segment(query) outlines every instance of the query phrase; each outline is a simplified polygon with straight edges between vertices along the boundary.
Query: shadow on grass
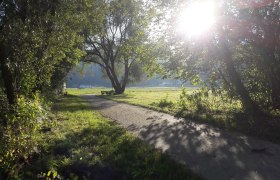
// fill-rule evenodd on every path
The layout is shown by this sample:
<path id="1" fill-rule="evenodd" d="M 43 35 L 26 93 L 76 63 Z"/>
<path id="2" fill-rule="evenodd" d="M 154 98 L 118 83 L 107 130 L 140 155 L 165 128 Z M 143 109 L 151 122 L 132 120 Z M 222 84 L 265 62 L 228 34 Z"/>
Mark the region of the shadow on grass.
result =
<path id="1" fill-rule="evenodd" d="M 53 111 L 58 112 L 56 111 L 64 112 L 68 111 L 69 112 L 74 112 L 84 110 L 92 110 L 93 108 L 87 104 L 88 102 L 87 98 L 79 98 L 79 96 L 77 95 L 68 95 L 66 96 L 56 100 L 54 106 L 52 108 Z"/>
<path id="2" fill-rule="evenodd" d="M 113 125 L 112 124 L 100 123 L 95 128 L 91 127 L 84 128 L 77 132 L 70 132 L 62 139 L 57 139 L 48 146 L 43 149 L 42 154 L 38 155 L 31 162 L 30 166 L 25 169 L 26 172 L 33 172 L 25 178 L 35 178 L 35 175 L 43 172 L 47 172 L 51 169 L 56 169 L 59 175 L 66 179 L 71 179 L 75 178 L 82 179 L 129 179 L 199 179 L 198 177 L 189 171 L 183 166 L 178 164 L 167 156 L 151 148 L 140 140 L 129 135 L 124 130 Z"/>

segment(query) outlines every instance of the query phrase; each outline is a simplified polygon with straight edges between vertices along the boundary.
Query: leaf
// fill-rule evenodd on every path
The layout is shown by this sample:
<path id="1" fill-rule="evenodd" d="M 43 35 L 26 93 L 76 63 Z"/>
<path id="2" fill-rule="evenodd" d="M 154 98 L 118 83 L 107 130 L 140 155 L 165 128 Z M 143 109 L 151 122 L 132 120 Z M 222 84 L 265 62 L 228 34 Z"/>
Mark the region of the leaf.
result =
<path id="1" fill-rule="evenodd" d="M 54 171 L 53 174 L 53 178 L 57 177 L 58 174 L 57 171 Z"/>

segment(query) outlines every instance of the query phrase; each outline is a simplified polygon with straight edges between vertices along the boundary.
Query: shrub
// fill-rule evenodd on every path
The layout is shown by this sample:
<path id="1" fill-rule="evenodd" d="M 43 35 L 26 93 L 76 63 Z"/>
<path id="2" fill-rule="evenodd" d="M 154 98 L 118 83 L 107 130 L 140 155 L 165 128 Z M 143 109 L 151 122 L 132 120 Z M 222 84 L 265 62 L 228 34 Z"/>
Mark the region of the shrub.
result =
<path id="1" fill-rule="evenodd" d="M 159 107 L 161 108 L 172 107 L 174 104 L 172 101 L 168 100 L 168 93 L 165 98 L 160 99 L 160 100 L 158 104 Z"/>
<path id="2" fill-rule="evenodd" d="M 182 109 L 180 110 L 187 110 L 187 91 L 185 87 L 184 89 L 183 87 L 182 92 L 180 95 L 178 103 L 180 108 Z"/>
<path id="3" fill-rule="evenodd" d="M 240 101 L 232 99 L 225 91 L 214 92 L 206 88 L 201 88 L 195 91 L 191 94 L 187 94 L 186 90 L 187 89 L 183 88 L 178 104 L 181 110 L 189 110 L 197 112 L 206 112 L 210 113 L 217 112 L 235 112 L 241 109 L 241 105 Z"/>
<path id="4" fill-rule="evenodd" d="M 36 95 L 33 100 L 26 99 L 25 97 L 21 97 L 17 99 L 17 105 L 7 107 L 6 112 L 3 112 L 4 116 L 6 120 L 5 124 L 1 124 L 0 131 L 0 168 L 0 174 L 13 177 L 14 178 L 18 178 L 20 168 L 24 162 L 28 159 L 31 153 L 34 152 L 36 145 L 35 135 L 42 124 L 44 116 L 46 118 L 46 113 L 42 107 L 40 103 L 38 95 Z"/>

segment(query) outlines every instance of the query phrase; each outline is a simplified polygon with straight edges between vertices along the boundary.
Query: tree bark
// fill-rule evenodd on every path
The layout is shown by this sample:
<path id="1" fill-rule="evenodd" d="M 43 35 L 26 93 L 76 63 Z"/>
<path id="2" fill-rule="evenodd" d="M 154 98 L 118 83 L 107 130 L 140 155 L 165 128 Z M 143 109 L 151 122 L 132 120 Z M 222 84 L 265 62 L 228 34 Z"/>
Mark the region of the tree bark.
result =
<path id="1" fill-rule="evenodd" d="M 118 79 L 114 70 L 115 69 L 109 68 L 111 67 L 106 67 L 105 70 L 111 82 L 112 86 L 114 89 L 116 94 L 122 94 L 124 92 L 125 88 L 122 87 Z"/>
<path id="2" fill-rule="evenodd" d="M 265 57 L 268 57 L 261 63 L 263 64 L 263 68 L 266 68 L 265 75 L 266 73 L 267 82 L 268 80 L 271 90 L 271 95 L 270 95 L 272 103 L 272 107 L 275 109 L 280 109 L 280 80 L 279 75 L 280 77 L 279 66 L 279 62 L 278 64 L 275 58 L 274 51 L 275 50 L 265 50 Z"/>
<path id="3" fill-rule="evenodd" d="M 127 82 L 128 82 L 129 70 L 128 60 L 126 60 L 124 66 L 125 70 L 124 68 L 124 76 L 122 84 L 122 88 L 125 89 Z"/>
<path id="4" fill-rule="evenodd" d="M 123 94 L 125 90 L 126 89 L 120 86 L 119 85 L 116 89 L 115 87 L 115 93 L 118 94 Z"/>
<path id="5" fill-rule="evenodd" d="M 7 57 L 7 51 L 5 46 L 3 45 L 1 45 L 0 48 L 0 67 L 1 73 L 3 80 L 4 85 L 5 93 L 7 97 L 8 101 L 9 104 L 12 105 L 16 103 L 16 93 L 14 83 L 14 79 L 11 71 L 6 61 Z"/>
<path id="6" fill-rule="evenodd" d="M 113 88 L 115 89 L 116 88 L 116 84 L 114 79 L 112 75 L 111 76 L 111 72 L 109 68 L 107 67 L 105 67 L 105 69 L 106 73 L 110 80 Z"/>
<path id="7" fill-rule="evenodd" d="M 262 113 L 259 108 L 256 104 L 251 98 L 249 93 L 242 82 L 241 76 L 239 74 L 236 70 L 234 66 L 234 64 L 231 53 L 229 49 L 228 44 L 226 41 L 225 37 L 221 36 L 220 40 L 221 46 L 221 53 L 223 57 L 224 62 L 226 69 L 226 70 L 229 76 L 229 78 L 236 92 L 239 96 L 241 100 L 243 107 L 245 111 L 246 112 L 250 114 L 260 114 Z"/>

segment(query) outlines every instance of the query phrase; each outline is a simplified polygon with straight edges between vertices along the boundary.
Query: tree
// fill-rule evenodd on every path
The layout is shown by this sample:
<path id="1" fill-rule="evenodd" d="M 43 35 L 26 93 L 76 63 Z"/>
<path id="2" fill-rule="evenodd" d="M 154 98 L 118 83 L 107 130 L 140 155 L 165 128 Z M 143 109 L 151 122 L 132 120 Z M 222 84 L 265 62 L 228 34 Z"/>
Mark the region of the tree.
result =
<path id="1" fill-rule="evenodd" d="M 280 61 L 279 56 L 280 40 L 279 36 L 280 32 L 280 24 L 279 20 L 280 16 L 279 11 L 280 11 L 279 2 L 272 0 L 273 1 L 255 2 L 254 6 L 248 6 L 240 12 L 240 17 L 248 19 L 246 24 L 244 23 L 241 24 L 246 26 L 247 32 L 243 37 L 248 43 L 253 46 L 260 56 L 256 62 L 256 67 L 258 71 L 262 72 L 265 80 L 266 81 L 267 91 L 269 91 L 269 101 L 271 101 L 271 106 L 275 109 L 280 109 L 280 87 L 279 83 L 280 71 Z"/>
<path id="2" fill-rule="evenodd" d="M 205 85 L 213 89 L 222 89 L 227 91 L 233 97 L 239 99 L 242 103 L 244 110 L 253 114 L 259 114 L 261 109 L 277 109 L 279 104 L 279 82 L 279 65 L 279 7 L 277 1 L 252 1 L 247 2 L 237 1 L 227 1 L 219 10 L 219 16 L 216 24 L 207 35 L 198 40 L 184 40 L 173 32 L 169 41 L 172 45 L 170 58 L 165 63 L 170 71 L 170 74 L 176 72 L 178 77 L 195 82 L 201 82 Z"/>
<path id="3" fill-rule="evenodd" d="M 44 120 L 45 112 L 39 94 L 45 95 L 47 90 L 55 88 L 60 81 L 73 64 L 74 64 L 84 55 L 81 47 L 83 40 L 80 35 L 80 26 L 83 19 L 82 15 L 78 10 L 78 2 L 70 0 L 61 1 L 57 0 L 2 0 L 0 3 L 0 75 L 0 135 L 0 176 L 5 175 L 9 178 L 18 177 L 16 173 L 20 172 L 23 160 L 25 161 L 33 151 L 36 144 L 34 136 L 42 126 L 43 122 L 38 119 Z"/>
<path id="4" fill-rule="evenodd" d="M 149 42 L 148 30 L 149 24 L 149 18 L 151 18 L 152 10 L 145 6 L 144 1 L 128 0 L 115 0 L 111 1 L 101 1 L 99 5 L 101 10 L 99 15 L 103 23 L 98 28 L 93 24 L 91 16 L 88 16 L 88 28 L 84 29 L 85 45 L 85 50 L 87 54 L 83 59 L 83 61 L 98 64 L 106 73 L 111 82 L 112 86 L 117 94 L 122 94 L 125 90 L 126 86 L 129 81 L 129 77 L 139 71 L 133 71 L 136 67 L 144 69 L 150 66 L 150 68 L 155 66 L 155 57 L 153 54 L 154 45 Z"/>
<path id="5" fill-rule="evenodd" d="M 16 100 L 19 95 L 23 95 L 29 97 L 36 91 L 42 91 L 43 87 L 49 85 L 54 68 L 60 61 L 65 60 L 74 63 L 83 55 L 78 45 L 82 40 L 78 34 L 79 24 L 76 5 L 74 1 L 65 2 L 54 0 L 30 0 L 32 1 L 18 0 L 13 1 L 3 0 L 0 5 L 0 70 L 4 88 L 9 104 L 16 104 Z"/>

